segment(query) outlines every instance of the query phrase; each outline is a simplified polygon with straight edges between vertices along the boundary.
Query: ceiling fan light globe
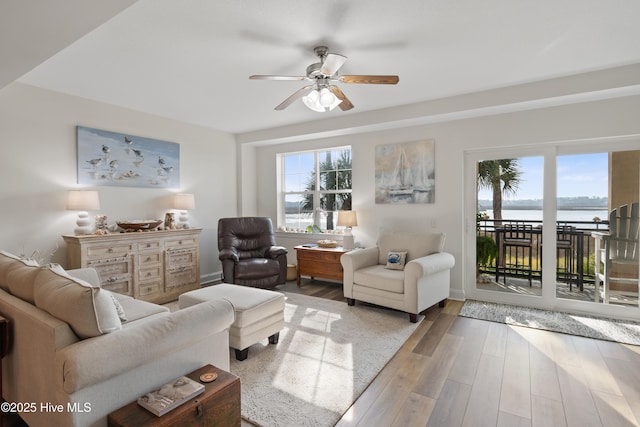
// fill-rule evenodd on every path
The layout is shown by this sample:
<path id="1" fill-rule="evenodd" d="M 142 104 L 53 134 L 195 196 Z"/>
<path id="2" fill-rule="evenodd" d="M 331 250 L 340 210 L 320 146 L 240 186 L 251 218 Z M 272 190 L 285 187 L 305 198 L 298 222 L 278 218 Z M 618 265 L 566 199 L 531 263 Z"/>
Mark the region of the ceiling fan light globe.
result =
<path id="1" fill-rule="evenodd" d="M 319 99 L 319 95 L 317 90 L 312 90 L 309 94 L 302 97 L 303 103 L 310 109 L 317 112 L 324 112 L 325 108 L 320 104 Z"/>
<path id="2" fill-rule="evenodd" d="M 337 98 L 335 96 L 328 88 L 324 88 L 320 91 L 320 95 L 319 100 L 321 105 L 326 108 L 330 108 L 335 102 Z"/>

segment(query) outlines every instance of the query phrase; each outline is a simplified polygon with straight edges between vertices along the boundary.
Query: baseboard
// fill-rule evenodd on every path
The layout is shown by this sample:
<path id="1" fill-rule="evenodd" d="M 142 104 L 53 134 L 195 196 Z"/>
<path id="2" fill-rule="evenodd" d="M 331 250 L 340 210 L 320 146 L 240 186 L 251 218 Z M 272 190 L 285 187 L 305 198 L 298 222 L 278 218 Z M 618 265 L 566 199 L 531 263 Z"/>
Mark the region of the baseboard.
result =
<path id="1" fill-rule="evenodd" d="M 213 283 L 220 282 L 222 279 L 222 271 L 218 271 L 218 272 L 209 273 L 209 274 L 202 275 L 201 274 L 200 281 L 201 286 L 206 286 Z"/>
<path id="2" fill-rule="evenodd" d="M 464 290 L 458 289 L 451 289 L 450 292 L 449 299 L 463 301 L 465 301 L 465 295 Z"/>

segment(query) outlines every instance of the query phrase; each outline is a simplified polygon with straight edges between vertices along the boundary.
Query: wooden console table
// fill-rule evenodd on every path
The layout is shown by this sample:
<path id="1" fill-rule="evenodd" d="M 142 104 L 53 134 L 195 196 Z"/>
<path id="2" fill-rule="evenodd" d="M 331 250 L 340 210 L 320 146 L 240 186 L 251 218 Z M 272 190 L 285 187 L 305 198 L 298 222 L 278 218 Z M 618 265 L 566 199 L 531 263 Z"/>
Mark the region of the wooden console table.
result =
<path id="1" fill-rule="evenodd" d="M 349 251 L 341 247 L 333 248 L 324 248 L 316 246 L 310 247 L 303 245 L 295 246 L 298 267 L 297 270 L 297 285 L 300 286 L 301 282 L 301 276 L 319 277 L 329 279 L 337 280 L 342 282 L 343 278 L 343 269 L 340 260 L 341 255 Z"/>
<path id="2" fill-rule="evenodd" d="M 187 377 L 199 382 L 200 375 L 209 372 L 216 372 L 219 376 L 214 382 L 204 383 L 206 391 L 186 402 L 160 417 L 155 415 L 138 405 L 135 401 L 115 411 L 108 415 L 108 427 L 144 427 L 197 426 L 236 427 L 241 426 L 240 379 L 234 375 L 211 365 L 207 365 L 187 375 Z"/>
<path id="3" fill-rule="evenodd" d="M 180 294 L 200 287 L 199 240 L 200 228 L 158 231 L 117 233 L 103 235 L 64 235 L 63 238 L 67 245 L 67 269 L 92 267 L 96 269 L 100 278 L 101 286 L 112 291 L 128 295 L 138 299 L 160 304 L 175 300 Z"/>

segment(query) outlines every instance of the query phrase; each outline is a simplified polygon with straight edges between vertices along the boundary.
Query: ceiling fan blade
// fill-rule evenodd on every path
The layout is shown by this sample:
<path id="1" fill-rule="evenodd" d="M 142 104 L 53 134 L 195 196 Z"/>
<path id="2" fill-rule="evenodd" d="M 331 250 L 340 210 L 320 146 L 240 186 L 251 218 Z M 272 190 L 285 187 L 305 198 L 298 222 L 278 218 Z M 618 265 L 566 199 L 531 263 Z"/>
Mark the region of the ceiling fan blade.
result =
<path id="1" fill-rule="evenodd" d="M 339 77 L 339 80 L 345 83 L 366 84 L 397 84 L 400 78 L 396 75 L 343 75 Z"/>
<path id="2" fill-rule="evenodd" d="M 248 78 L 250 79 L 261 80 L 270 80 L 289 81 L 293 81 L 308 80 L 308 76 L 293 76 L 271 75 L 252 75 Z"/>
<path id="3" fill-rule="evenodd" d="M 331 85 L 333 86 L 330 86 L 330 90 L 336 97 L 342 101 L 338 106 L 344 111 L 350 110 L 350 109 L 354 108 L 354 106 L 341 90 L 339 87 L 335 86 Z"/>
<path id="4" fill-rule="evenodd" d="M 314 85 L 309 85 L 302 88 L 295 92 L 281 103 L 275 107 L 275 110 L 281 111 L 286 108 L 294 102 L 301 98 L 307 94 L 313 89 Z"/>
<path id="5" fill-rule="evenodd" d="M 342 55 L 329 53 L 326 56 L 322 64 L 320 72 L 326 76 L 331 76 L 336 74 L 339 69 L 343 66 L 347 59 L 348 58 Z"/>

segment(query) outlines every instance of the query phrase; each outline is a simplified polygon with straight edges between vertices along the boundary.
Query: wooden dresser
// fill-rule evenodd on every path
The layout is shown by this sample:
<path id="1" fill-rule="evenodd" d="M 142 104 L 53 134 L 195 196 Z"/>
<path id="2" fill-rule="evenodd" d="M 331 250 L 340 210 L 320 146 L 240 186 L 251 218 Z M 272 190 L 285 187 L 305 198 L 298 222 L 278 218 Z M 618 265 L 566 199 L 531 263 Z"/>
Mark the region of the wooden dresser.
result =
<path id="1" fill-rule="evenodd" d="M 103 235 L 62 236 L 67 245 L 67 269 L 92 267 L 96 269 L 100 277 L 101 287 L 139 299 L 155 303 L 165 303 L 176 299 L 181 293 L 198 288 L 200 283 L 199 248 L 199 235 L 203 229 L 193 228 L 176 230 L 118 233 Z"/>

